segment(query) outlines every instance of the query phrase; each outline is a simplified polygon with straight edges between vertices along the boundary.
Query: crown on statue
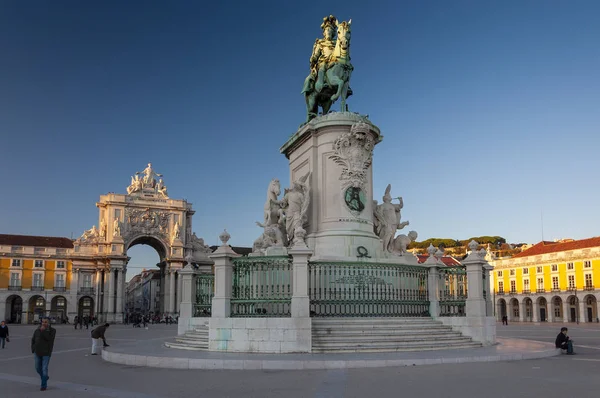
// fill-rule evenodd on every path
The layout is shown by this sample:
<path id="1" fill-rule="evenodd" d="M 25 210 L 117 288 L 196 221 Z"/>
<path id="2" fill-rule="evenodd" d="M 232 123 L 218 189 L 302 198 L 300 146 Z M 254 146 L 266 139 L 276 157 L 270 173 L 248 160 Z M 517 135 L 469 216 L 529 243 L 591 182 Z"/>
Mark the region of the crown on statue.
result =
<path id="1" fill-rule="evenodd" d="M 331 28 L 335 28 L 337 25 L 337 18 L 332 15 L 323 18 L 323 22 L 321 25 L 321 29 L 324 30 L 331 27 Z"/>

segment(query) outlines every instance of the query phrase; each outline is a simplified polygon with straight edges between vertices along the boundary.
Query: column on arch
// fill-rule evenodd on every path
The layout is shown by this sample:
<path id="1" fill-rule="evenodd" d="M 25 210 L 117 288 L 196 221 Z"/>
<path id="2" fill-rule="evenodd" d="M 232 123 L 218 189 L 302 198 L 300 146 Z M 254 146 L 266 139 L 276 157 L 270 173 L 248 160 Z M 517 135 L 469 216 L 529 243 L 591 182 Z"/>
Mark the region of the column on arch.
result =
<path id="1" fill-rule="evenodd" d="M 169 272 L 169 307 L 168 311 L 171 316 L 175 311 L 175 273 L 174 269 L 170 269 Z"/>

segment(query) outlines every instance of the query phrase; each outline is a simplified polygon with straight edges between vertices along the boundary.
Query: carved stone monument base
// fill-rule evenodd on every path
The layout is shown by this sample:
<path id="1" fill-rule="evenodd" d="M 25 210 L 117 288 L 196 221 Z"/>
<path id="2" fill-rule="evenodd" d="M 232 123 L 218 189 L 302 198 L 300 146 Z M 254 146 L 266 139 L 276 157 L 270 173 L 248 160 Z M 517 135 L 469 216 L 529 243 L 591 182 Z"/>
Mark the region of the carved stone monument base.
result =
<path id="1" fill-rule="evenodd" d="M 382 138 L 379 129 L 364 116 L 349 112 L 334 112 L 316 118 L 304 125 L 279 149 L 289 159 L 290 169 L 290 182 L 310 172 L 311 195 L 308 216 L 306 243 L 314 253 L 310 261 L 326 260 L 369 261 L 388 262 L 403 262 L 400 257 L 384 252 L 379 237 L 374 233 L 373 214 L 372 149 Z"/>

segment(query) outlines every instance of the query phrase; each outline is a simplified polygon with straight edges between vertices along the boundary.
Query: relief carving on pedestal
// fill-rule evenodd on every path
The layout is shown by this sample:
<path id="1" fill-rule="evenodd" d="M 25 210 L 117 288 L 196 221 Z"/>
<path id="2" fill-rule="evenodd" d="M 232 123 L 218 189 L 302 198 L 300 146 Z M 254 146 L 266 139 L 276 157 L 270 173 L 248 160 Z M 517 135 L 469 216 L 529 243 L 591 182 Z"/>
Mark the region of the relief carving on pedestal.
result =
<path id="1" fill-rule="evenodd" d="M 367 188 L 368 176 L 368 169 L 372 162 L 372 156 L 375 143 L 375 139 L 370 133 L 371 126 L 367 123 L 363 122 L 358 122 L 353 124 L 350 131 L 340 135 L 333 144 L 334 153 L 328 157 L 343 168 L 340 177 L 342 183 L 343 197 L 345 203 L 353 215 L 358 215 L 364 210 L 366 203 L 366 196 L 365 192 Z"/>

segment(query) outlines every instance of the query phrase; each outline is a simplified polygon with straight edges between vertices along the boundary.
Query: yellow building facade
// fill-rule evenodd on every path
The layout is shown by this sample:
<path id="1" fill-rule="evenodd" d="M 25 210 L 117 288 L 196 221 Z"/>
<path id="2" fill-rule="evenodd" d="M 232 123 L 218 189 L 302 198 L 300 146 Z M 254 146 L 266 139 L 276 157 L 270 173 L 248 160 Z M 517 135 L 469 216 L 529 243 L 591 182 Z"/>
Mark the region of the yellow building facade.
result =
<path id="1" fill-rule="evenodd" d="M 42 316 L 50 316 L 53 322 L 61 322 L 77 312 L 77 292 L 72 292 L 70 288 L 72 283 L 73 265 L 70 258 L 73 248 L 73 242 L 66 238 L 44 237 L 16 235 L 0 235 L 0 317 L 9 323 L 34 323 L 39 321 Z"/>
<path id="2" fill-rule="evenodd" d="M 598 310 L 597 306 L 600 290 L 596 288 L 596 284 L 600 284 L 600 237 L 579 240 L 565 240 L 554 242 L 541 242 L 510 258 L 502 259 L 494 259 L 490 262 L 494 269 L 491 273 L 491 288 L 496 306 L 496 316 L 499 321 L 506 316 L 508 321 L 527 322 L 598 322 Z"/>

